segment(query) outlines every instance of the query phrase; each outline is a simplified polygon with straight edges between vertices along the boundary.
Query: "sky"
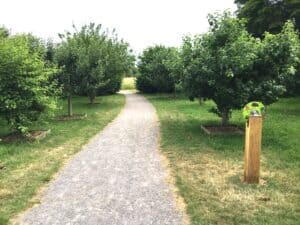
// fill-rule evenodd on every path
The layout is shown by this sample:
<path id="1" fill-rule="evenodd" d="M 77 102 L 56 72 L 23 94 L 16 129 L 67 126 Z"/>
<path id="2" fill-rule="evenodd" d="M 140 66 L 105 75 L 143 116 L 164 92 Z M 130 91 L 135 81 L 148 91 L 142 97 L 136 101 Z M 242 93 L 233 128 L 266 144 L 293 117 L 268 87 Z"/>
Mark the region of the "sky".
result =
<path id="1" fill-rule="evenodd" d="M 191 35 L 203 33 L 208 31 L 207 14 L 228 9 L 233 12 L 237 9 L 234 0 L 21 0 L 20 0 L 1 0 L 0 11 L 0 24 L 10 29 L 12 33 L 31 33 L 45 39 L 51 38 L 55 41 L 59 41 L 58 34 L 68 30 L 72 31 L 72 25 L 73 23 L 78 27 L 91 22 L 95 22 L 110 30 L 115 28 L 119 36 L 129 43 L 135 53 L 140 53 L 147 47 L 157 44 L 162 44 L 168 46 L 180 46 L 183 35 Z"/>

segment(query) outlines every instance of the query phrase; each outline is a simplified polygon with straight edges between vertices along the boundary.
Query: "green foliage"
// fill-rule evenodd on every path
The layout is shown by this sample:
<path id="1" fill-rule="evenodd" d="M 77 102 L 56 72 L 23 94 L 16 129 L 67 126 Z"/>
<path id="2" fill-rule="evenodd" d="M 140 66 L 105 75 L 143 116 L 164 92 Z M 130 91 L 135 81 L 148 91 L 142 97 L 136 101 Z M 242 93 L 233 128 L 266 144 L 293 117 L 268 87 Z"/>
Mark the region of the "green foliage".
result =
<path id="1" fill-rule="evenodd" d="M 44 59 L 46 55 L 46 51 L 47 51 L 44 41 L 42 39 L 35 36 L 29 33 L 30 34 L 22 34 L 27 37 L 25 38 L 27 39 L 30 53 L 36 53 L 38 54 L 40 58 Z"/>
<path id="2" fill-rule="evenodd" d="M 290 76 L 283 80 L 282 83 L 286 88 L 286 94 L 285 92 L 284 96 L 300 96 L 300 66 L 298 66 L 296 74 L 294 76 Z"/>
<path id="3" fill-rule="evenodd" d="M 282 29 L 284 25 L 287 20 L 293 20 L 297 29 L 300 30 L 300 0 L 294 0 L 272 1 L 260 0 L 234 0 L 238 5 L 238 18 L 247 18 L 247 27 L 248 31 L 254 35 L 259 37 L 263 37 L 264 32 L 267 31 L 274 34 L 279 33 Z M 300 65 L 296 70 L 297 72 L 295 76 L 291 76 L 284 80 L 280 80 L 281 84 L 285 86 L 287 90 L 285 95 L 290 96 L 300 95 Z"/>
<path id="4" fill-rule="evenodd" d="M 0 116 L 5 118 L 10 126 L 17 131 L 26 134 L 31 123 L 47 115 L 51 115 L 56 107 L 56 101 L 54 97 L 56 92 L 52 88 L 48 81 L 55 71 L 55 68 L 46 67 L 40 51 L 42 48 L 36 42 L 37 39 L 31 35 L 20 35 L 4 38 L 0 38 Z"/>
<path id="5" fill-rule="evenodd" d="M 130 49 L 129 51 L 129 44 L 123 41 L 124 40 L 119 40 L 117 35 L 113 31 L 112 37 L 108 39 L 107 44 L 107 48 L 106 46 L 107 52 L 105 57 L 106 59 L 106 63 L 105 67 L 104 76 L 108 81 L 105 85 L 96 91 L 100 94 L 111 94 L 115 93 L 120 90 L 122 82 L 122 78 L 134 67 L 135 58 Z"/>
<path id="6" fill-rule="evenodd" d="M 258 37 L 262 37 L 265 31 L 272 33 L 279 33 L 287 20 L 294 20 L 296 24 L 296 27 L 299 31 L 300 27 L 300 0 L 235 0 L 239 7 L 238 12 L 239 18 L 245 18 L 248 20 L 247 27 L 248 31 Z"/>
<path id="7" fill-rule="evenodd" d="M 78 58 L 77 63 L 77 75 L 80 80 L 79 87 L 84 92 L 87 94 L 92 104 L 96 96 L 96 90 L 105 84 L 106 80 L 104 78 L 104 69 L 105 63 L 104 59 L 105 51 L 105 45 L 103 45 L 107 37 L 100 34 L 101 27 L 100 25 L 96 26 L 93 23 L 88 26 L 83 26 L 80 31 L 74 34 L 72 38 L 75 38 L 77 55 Z"/>
<path id="8" fill-rule="evenodd" d="M 56 46 L 51 39 L 48 39 L 47 43 L 46 41 L 45 50 L 46 48 L 45 53 L 45 61 L 49 64 L 55 64 L 55 52 Z"/>
<path id="9" fill-rule="evenodd" d="M 128 73 L 124 75 L 126 76 L 124 77 L 137 77 L 139 75 L 139 71 L 137 67 L 134 65 L 130 68 L 130 69 Z"/>
<path id="10" fill-rule="evenodd" d="M 66 32 L 65 34 L 61 34 L 62 42 L 58 48 L 56 54 L 56 58 L 62 70 L 60 80 L 64 87 L 65 96 L 71 96 L 74 94 L 87 94 L 92 104 L 97 94 L 102 93 L 116 93 L 120 88 L 123 75 L 133 66 L 134 58 L 130 53 L 128 44 L 118 38 L 114 31 L 110 37 L 109 33 L 101 31 L 101 25 L 96 25 L 92 23 L 88 25 L 83 25 L 79 31 L 74 25 L 74 33 Z"/>
<path id="11" fill-rule="evenodd" d="M 137 83 L 137 89 L 141 91 L 146 93 L 163 92 L 174 92 L 175 88 L 175 84 L 179 82 L 178 72 L 180 69 L 180 58 L 177 49 L 165 47 L 166 46 L 156 45 L 158 46 L 151 47 L 145 50 L 142 55 L 138 64 L 138 68 L 140 73 L 137 78 L 136 85 Z"/>
<path id="12" fill-rule="evenodd" d="M 0 26 L 0 38 L 7 38 L 10 34 L 9 30 L 5 27 L 4 26 Z"/>
<path id="13" fill-rule="evenodd" d="M 70 37 L 67 37 L 66 40 L 61 43 L 55 51 L 55 59 L 59 66 L 61 70 L 60 73 L 59 80 L 62 85 L 63 85 L 63 89 L 64 95 L 69 96 L 74 94 L 75 93 L 76 81 L 76 73 L 78 65 L 77 64 L 78 57 L 76 45 L 75 40 Z"/>
<path id="14" fill-rule="evenodd" d="M 248 102 L 257 100 L 267 104 L 277 101 L 279 96 L 285 91 L 284 86 L 280 84 L 279 79 L 283 80 L 287 77 L 295 73 L 295 67 L 299 62 L 298 54 L 300 45 L 298 36 L 291 22 L 286 23 L 281 33 L 274 35 L 266 32 L 264 41 L 253 37 L 245 30 L 245 21 L 231 17 L 230 13 L 226 12 L 221 15 L 218 14 L 209 16 L 210 30 L 207 34 L 197 36 L 193 39 L 189 37 L 185 38 L 182 49 L 184 70 L 185 70 L 185 87 L 190 97 L 212 99 L 218 106 L 211 110 L 218 114 L 222 119 L 222 124 L 227 125 L 230 115 L 232 109 L 239 109 Z"/>

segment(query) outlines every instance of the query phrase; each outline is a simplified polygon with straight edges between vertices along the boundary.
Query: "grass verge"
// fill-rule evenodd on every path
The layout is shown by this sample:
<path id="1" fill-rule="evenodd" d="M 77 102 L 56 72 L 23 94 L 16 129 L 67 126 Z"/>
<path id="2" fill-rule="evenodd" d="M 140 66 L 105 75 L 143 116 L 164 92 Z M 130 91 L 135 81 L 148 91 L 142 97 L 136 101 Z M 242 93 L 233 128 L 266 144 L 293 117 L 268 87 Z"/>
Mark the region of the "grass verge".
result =
<path id="1" fill-rule="evenodd" d="M 217 124 L 220 120 L 213 114 L 209 113 L 208 109 L 212 107 L 213 103 L 209 101 L 200 106 L 198 102 L 191 102 L 182 97 L 177 97 L 161 94 L 163 95 L 146 95 L 153 104 L 157 110 L 161 126 L 161 149 L 169 159 L 171 168 L 176 180 L 176 184 L 187 204 L 187 211 L 192 224 L 248 225 L 260 224 L 281 225 L 285 224 L 294 225 L 299 224 L 300 212 L 299 198 L 300 194 L 300 148 L 299 132 L 300 128 L 300 98 L 281 99 L 279 102 L 267 107 L 267 113 L 263 129 L 263 141 L 261 161 L 261 185 L 244 185 L 240 180 L 243 174 L 243 167 L 244 135 L 220 135 L 212 136 L 205 134 L 199 127 L 204 124 Z M 232 123 L 241 126 L 245 126 L 240 111 L 233 111 Z"/>
<path id="2" fill-rule="evenodd" d="M 136 89 L 135 84 L 135 82 L 136 78 L 134 77 L 127 77 L 123 78 L 121 89 L 122 90 L 134 90 Z"/>
<path id="3" fill-rule="evenodd" d="M 68 158 L 78 152 L 81 148 L 88 140 L 102 129 L 111 121 L 116 117 L 125 103 L 125 99 L 123 95 L 114 95 L 110 96 L 99 97 L 100 104 L 90 105 L 86 97 L 74 97 L 73 106 L 74 113 L 87 113 L 87 118 L 75 121 L 51 121 L 41 128 L 51 129 L 51 133 L 44 139 L 39 142 L 29 143 L 22 143 L 0 144 L 0 224 L 6 224 L 15 215 L 19 212 L 31 206 L 35 203 L 32 198 L 43 185 L 48 182 Z M 0 136 L 8 132 L 4 121 L 0 122 Z M 61 103 L 66 110 L 65 102 Z M 64 114 L 61 111 L 58 115 Z"/>

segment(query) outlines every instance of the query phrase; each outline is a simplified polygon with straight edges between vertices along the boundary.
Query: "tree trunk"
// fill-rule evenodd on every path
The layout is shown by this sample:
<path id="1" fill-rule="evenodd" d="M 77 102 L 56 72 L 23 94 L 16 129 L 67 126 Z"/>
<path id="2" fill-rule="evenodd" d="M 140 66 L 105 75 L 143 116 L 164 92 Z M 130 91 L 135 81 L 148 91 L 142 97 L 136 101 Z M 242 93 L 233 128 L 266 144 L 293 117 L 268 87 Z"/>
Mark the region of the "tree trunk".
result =
<path id="1" fill-rule="evenodd" d="M 199 102 L 200 106 L 203 105 L 203 98 L 201 97 L 199 97 Z"/>
<path id="2" fill-rule="evenodd" d="M 90 104 L 94 104 L 95 97 L 93 96 L 89 96 Z"/>
<path id="3" fill-rule="evenodd" d="M 222 126 L 227 126 L 229 123 L 229 110 L 228 109 L 224 109 L 224 111 L 223 109 L 221 113 L 222 117 Z"/>
<path id="4" fill-rule="evenodd" d="M 69 117 L 73 116 L 72 103 L 72 97 L 70 94 L 68 97 L 68 115 Z"/>
<path id="5" fill-rule="evenodd" d="M 92 90 L 87 93 L 87 94 L 89 98 L 90 102 L 90 104 L 94 104 L 94 101 L 96 97 L 96 92 L 93 90 Z"/>

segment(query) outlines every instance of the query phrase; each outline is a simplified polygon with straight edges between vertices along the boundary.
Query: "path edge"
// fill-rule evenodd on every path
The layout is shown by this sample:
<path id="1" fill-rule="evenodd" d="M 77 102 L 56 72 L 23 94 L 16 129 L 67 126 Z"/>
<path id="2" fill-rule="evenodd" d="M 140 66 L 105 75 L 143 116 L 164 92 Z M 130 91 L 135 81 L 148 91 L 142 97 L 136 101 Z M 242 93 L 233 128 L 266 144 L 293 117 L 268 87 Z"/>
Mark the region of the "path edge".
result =
<path id="1" fill-rule="evenodd" d="M 13 217 L 9 219 L 8 224 L 13 225 L 29 225 L 25 223 L 22 223 L 22 219 L 25 215 L 28 212 L 32 209 L 39 206 L 41 204 L 41 200 L 44 196 L 50 185 L 55 181 L 70 162 L 79 154 L 95 139 L 111 126 L 123 112 L 127 103 L 127 98 L 125 94 L 121 92 L 117 93 L 120 94 L 124 96 L 125 100 L 125 102 L 119 113 L 101 130 L 92 137 L 82 146 L 80 150 L 63 161 L 61 167 L 50 177 L 50 181 L 38 188 L 35 194 L 34 195 L 28 202 L 32 204 L 32 205 L 25 209 L 21 211 Z"/>
<path id="2" fill-rule="evenodd" d="M 190 218 L 188 214 L 187 213 L 187 205 L 183 197 L 182 197 L 178 188 L 176 185 L 176 179 L 170 165 L 170 161 L 167 156 L 166 156 L 162 150 L 161 143 L 161 126 L 158 114 L 156 109 L 152 103 L 148 99 L 148 98 L 141 93 L 134 93 L 141 96 L 145 98 L 152 106 L 155 112 L 155 123 L 157 124 L 158 128 L 158 137 L 156 151 L 158 154 L 160 159 L 161 165 L 164 170 L 164 179 L 170 191 L 172 199 L 175 204 L 175 208 L 182 216 L 182 224 L 185 225 L 189 225 L 190 223 Z"/>

